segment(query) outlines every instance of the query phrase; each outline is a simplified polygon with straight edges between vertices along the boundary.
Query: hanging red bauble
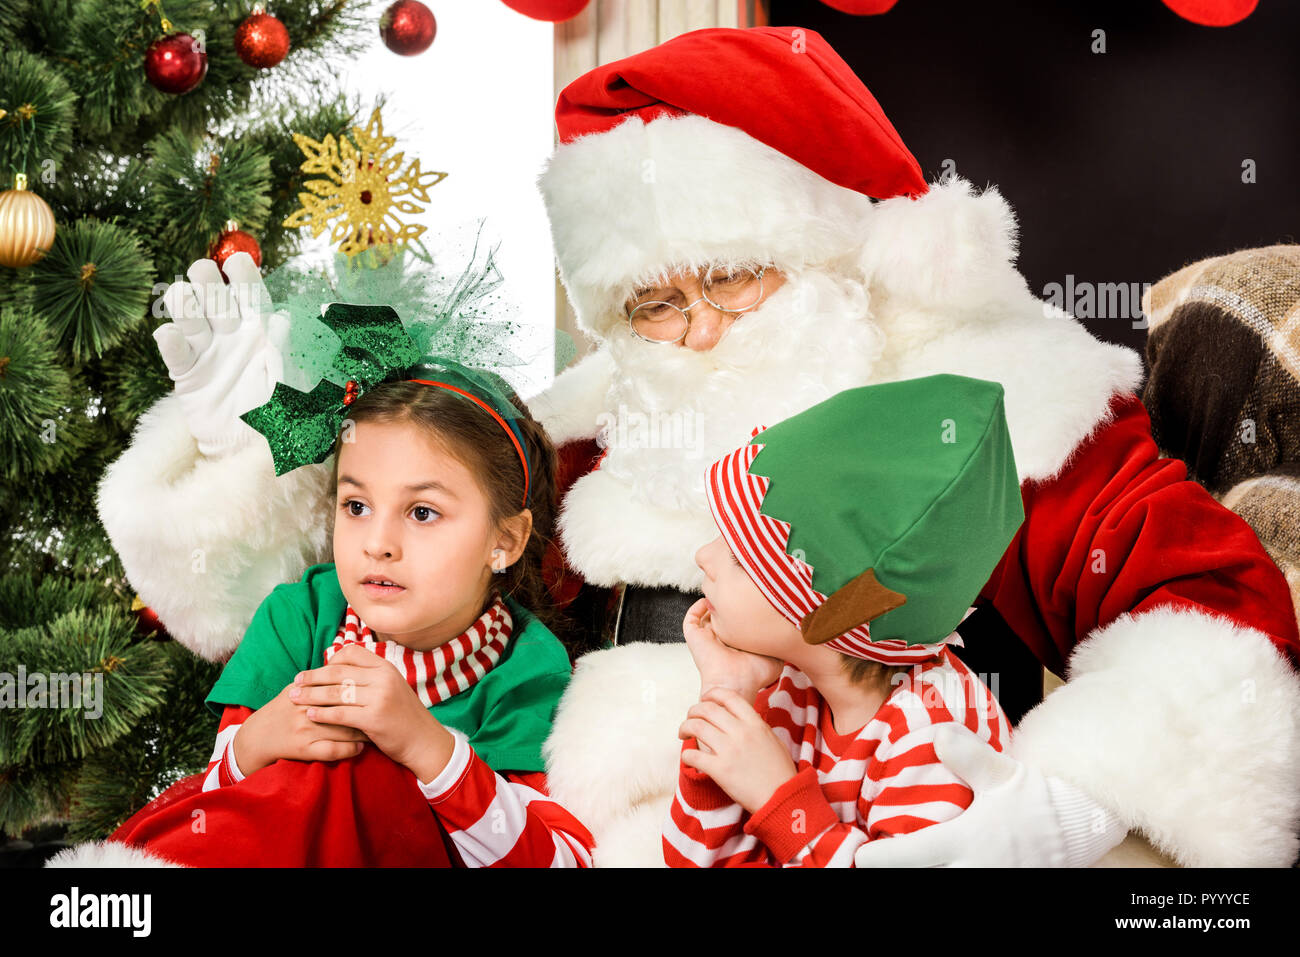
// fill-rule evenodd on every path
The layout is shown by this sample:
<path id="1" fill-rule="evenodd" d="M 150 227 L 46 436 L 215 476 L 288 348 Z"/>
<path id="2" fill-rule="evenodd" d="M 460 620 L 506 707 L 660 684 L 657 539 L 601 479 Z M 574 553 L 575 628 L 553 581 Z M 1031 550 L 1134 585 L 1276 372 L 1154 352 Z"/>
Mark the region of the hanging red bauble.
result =
<path id="1" fill-rule="evenodd" d="M 432 13 L 425 5 L 417 0 L 399 0 L 386 9 L 380 20 L 380 31 L 383 41 L 390 50 L 404 56 L 416 55 L 426 50 L 432 44 L 436 31 L 436 22 Z"/>
<path id="2" fill-rule="evenodd" d="M 149 82 L 162 92 L 173 94 L 184 94 L 195 88 L 202 81 L 207 69 L 207 58 L 202 45 L 188 33 L 177 33 L 160 38 L 150 45 L 145 56 L 145 70 Z"/>
<path id="3" fill-rule="evenodd" d="M 508 7 L 533 19 L 551 22 L 561 22 L 571 19 L 581 13 L 587 6 L 590 0 L 502 0 Z"/>
<path id="4" fill-rule="evenodd" d="M 246 252 L 251 256 L 256 266 L 261 267 L 262 256 L 260 246 L 254 237 L 238 228 L 237 223 L 231 221 L 210 247 L 208 257 L 216 262 L 220 268 L 229 256 L 237 252 Z"/>
<path id="5" fill-rule="evenodd" d="M 898 0 L 822 0 L 826 5 L 841 12 L 853 15 L 878 15 L 888 12 Z"/>
<path id="6" fill-rule="evenodd" d="M 1164 0 L 1165 5 L 1185 19 L 1200 25 L 1215 27 L 1224 27 L 1234 25 L 1253 13 L 1257 5 L 1257 0 Z"/>
<path id="7" fill-rule="evenodd" d="M 260 69 L 268 69 L 277 65 L 286 57 L 290 47 L 290 39 L 288 31 L 284 24 L 274 16 L 265 12 L 262 4 L 254 6 L 254 12 L 240 24 L 235 33 L 234 46 L 237 54 L 244 63 Z"/>

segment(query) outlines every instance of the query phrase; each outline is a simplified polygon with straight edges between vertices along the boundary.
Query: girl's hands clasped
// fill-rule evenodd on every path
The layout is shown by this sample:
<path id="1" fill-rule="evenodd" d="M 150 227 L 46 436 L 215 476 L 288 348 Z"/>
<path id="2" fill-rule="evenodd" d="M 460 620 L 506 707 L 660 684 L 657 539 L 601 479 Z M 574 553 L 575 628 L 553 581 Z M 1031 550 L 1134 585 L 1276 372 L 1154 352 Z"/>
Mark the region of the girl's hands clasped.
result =
<path id="1" fill-rule="evenodd" d="M 306 716 L 315 722 L 355 729 L 392 759 L 410 769 L 423 782 L 430 782 L 445 768 L 454 748 L 454 738 L 428 710 L 404 678 L 392 664 L 359 645 L 349 644 L 335 654 L 328 665 L 298 674 L 289 695 L 295 703 L 306 706 Z"/>
<path id="2" fill-rule="evenodd" d="M 361 731 L 348 727 L 320 724 L 310 719 L 305 709 L 297 705 L 289 696 L 296 685 L 287 686 L 273 699 L 248 717 L 237 732 L 234 743 L 235 759 L 242 774 L 246 776 L 281 759 L 305 761 L 334 761 L 352 757 L 360 753 L 367 738 Z"/>

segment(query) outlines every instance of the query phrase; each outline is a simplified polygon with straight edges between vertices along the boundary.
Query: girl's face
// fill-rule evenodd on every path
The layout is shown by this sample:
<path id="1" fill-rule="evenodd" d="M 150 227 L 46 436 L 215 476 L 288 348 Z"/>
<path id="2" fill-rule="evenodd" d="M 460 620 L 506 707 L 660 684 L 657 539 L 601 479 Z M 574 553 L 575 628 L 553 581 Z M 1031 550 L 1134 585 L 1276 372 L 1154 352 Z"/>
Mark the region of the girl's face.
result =
<path id="1" fill-rule="evenodd" d="M 697 551 L 695 560 L 705 575 L 703 593 L 709 604 L 709 617 L 704 623 L 711 624 L 714 634 L 725 644 L 731 647 L 788 661 L 806 647 L 798 629 L 770 604 L 735 558 L 724 538 L 720 535 Z"/>
<path id="2" fill-rule="evenodd" d="M 425 651 L 461 634 L 483 613 L 495 560 L 504 567 L 520 559 L 532 519 L 526 509 L 505 532 L 494 527 L 487 498 L 469 468 L 412 423 L 365 421 L 353 425 L 352 440 L 342 443 L 339 454 L 333 553 L 343 595 L 378 638 Z"/>

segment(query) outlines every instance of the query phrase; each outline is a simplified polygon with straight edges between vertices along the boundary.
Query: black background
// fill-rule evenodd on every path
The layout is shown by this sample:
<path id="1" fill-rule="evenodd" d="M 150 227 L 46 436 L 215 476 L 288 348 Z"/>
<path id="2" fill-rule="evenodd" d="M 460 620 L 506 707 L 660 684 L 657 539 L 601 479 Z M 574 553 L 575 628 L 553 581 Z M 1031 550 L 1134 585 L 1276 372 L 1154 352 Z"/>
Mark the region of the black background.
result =
<path id="1" fill-rule="evenodd" d="M 946 158 L 978 188 L 994 183 L 1018 214 L 1021 241 L 1019 267 L 1037 296 L 1051 282 L 1152 283 L 1192 261 L 1241 248 L 1295 242 L 1300 230 L 1300 109 L 1300 2 L 1261 0 L 1256 11 L 1236 26 L 1212 29 L 1185 21 L 1158 0 L 1050 0 L 1046 2 L 903 0 L 882 16 L 850 16 L 814 0 L 771 0 L 770 24 L 815 29 L 843 57 L 872 92 L 932 183 L 943 171 Z M 1099 338 L 1142 349 L 1147 333 L 1128 316 L 1080 320 Z M 1255 184 L 1242 183 L 1242 162 L 1249 157 L 1256 163 Z M 1091 53 L 1094 29 L 1105 30 L 1107 53 Z"/>

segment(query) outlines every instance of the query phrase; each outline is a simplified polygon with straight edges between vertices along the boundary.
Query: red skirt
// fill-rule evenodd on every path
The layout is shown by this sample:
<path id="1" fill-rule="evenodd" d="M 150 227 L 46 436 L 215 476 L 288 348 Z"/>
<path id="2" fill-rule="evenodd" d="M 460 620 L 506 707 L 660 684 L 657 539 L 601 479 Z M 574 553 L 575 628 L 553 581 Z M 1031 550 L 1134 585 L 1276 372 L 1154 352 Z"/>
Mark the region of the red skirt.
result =
<path id="1" fill-rule="evenodd" d="M 459 865 L 459 858 L 432 809 L 420 791 L 414 774 L 369 744 L 355 757 L 335 762 L 305 762 L 282 759 L 245 777 L 240 783 L 202 792 L 203 773 L 182 779 L 126 821 L 110 838 L 182 865 L 198 867 L 445 867 Z"/>

